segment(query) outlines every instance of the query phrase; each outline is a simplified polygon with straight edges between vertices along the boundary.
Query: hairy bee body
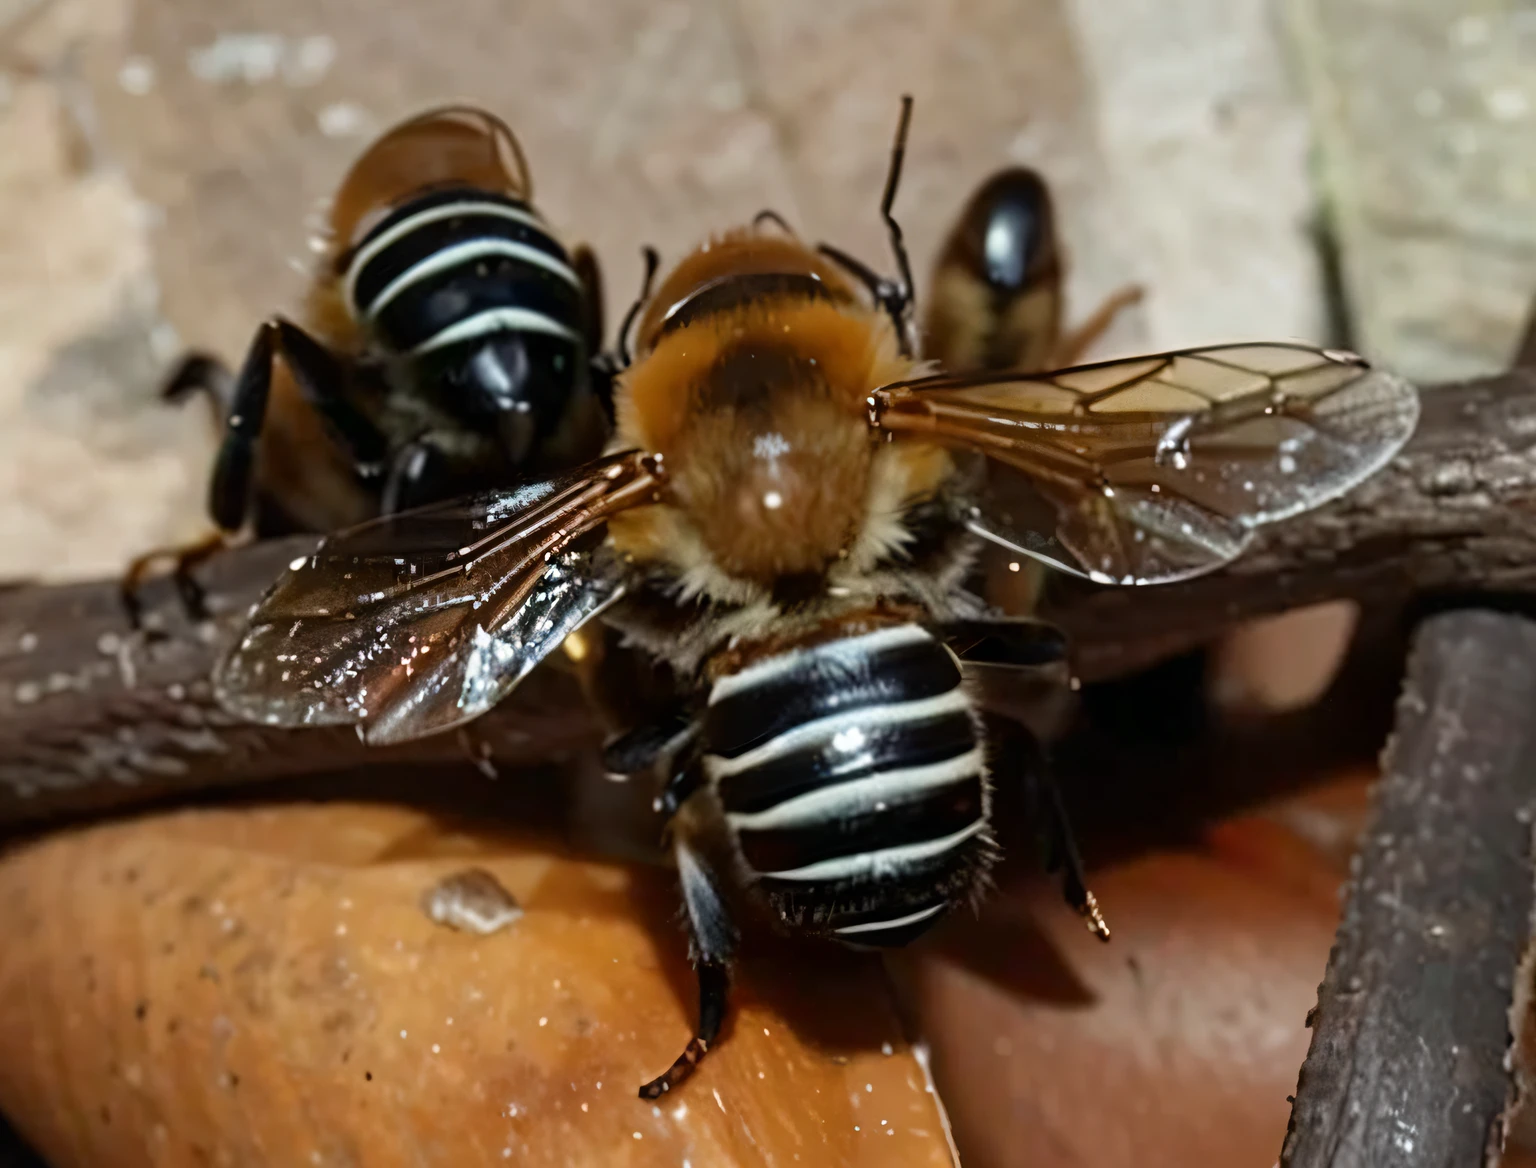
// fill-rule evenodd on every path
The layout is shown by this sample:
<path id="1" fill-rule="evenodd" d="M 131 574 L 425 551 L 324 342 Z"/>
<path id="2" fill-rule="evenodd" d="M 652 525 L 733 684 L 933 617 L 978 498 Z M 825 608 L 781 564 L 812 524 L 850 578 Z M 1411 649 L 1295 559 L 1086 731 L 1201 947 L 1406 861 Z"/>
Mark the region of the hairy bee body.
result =
<path id="1" fill-rule="evenodd" d="M 656 680 L 603 752 L 610 772 L 655 777 L 680 882 L 700 994 L 698 1024 L 681 1057 L 640 1091 L 652 1100 L 684 1080 L 721 1033 L 737 936 L 728 890 L 733 883 L 784 930 L 864 947 L 904 945 L 977 896 L 993 861 L 992 789 L 1010 786 L 1038 813 L 1066 899 L 1100 939 L 1109 937 L 1037 747 L 1068 695 L 1066 640 L 1045 622 L 993 611 L 966 588 L 980 541 L 1106 584 L 1145 585 L 1191 577 L 1237 559 L 1257 527 L 1336 498 L 1400 450 L 1419 416 L 1414 389 L 1353 356 L 1286 344 L 1221 345 L 1045 372 L 1004 369 L 1090 344 L 1135 291 L 1113 298 L 1070 337 L 1062 337 L 1049 211 L 1014 173 L 982 188 L 943 253 L 934 321 L 955 310 L 971 332 L 930 327 L 931 352 L 953 367 L 925 372 L 912 352 L 910 265 L 891 211 L 911 104 L 905 100 L 882 205 L 900 277 L 890 281 L 832 246 L 807 247 L 771 212 L 696 249 L 640 305 L 636 358 L 617 381 L 616 432 L 605 456 L 543 480 L 374 521 L 289 566 L 219 670 L 218 694 L 231 713 L 271 724 L 355 724 L 370 743 L 396 743 L 462 726 L 492 707 L 561 645 L 574 660 L 613 664 L 610 645 Z M 382 318 L 390 295 L 428 294 L 452 267 L 409 257 L 377 277 L 370 268 L 395 245 L 387 225 L 358 264 L 358 312 Z M 577 634 L 598 620 L 614 635 L 596 655 Z M 401 338 L 417 354 L 459 326 Z"/>
<path id="2" fill-rule="evenodd" d="M 949 369 L 1043 369 L 1052 366 L 1062 327 L 1061 262 L 1055 235 L 1054 213 L 1048 187 L 1034 171 L 1011 167 L 992 176 L 976 191 L 959 216 L 936 264 L 924 331 L 926 349 Z"/>
<path id="3" fill-rule="evenodd" d="M 591 369 L 601 338 L 600 288 L 595 262 L 584 249 L 570 252 L 534 207 L 526 167 L 511 131 L 499 120 L 473 107 L 444 107 L 405 121 L 376 139 L 344 176 L 331 202 L 323 244 L 299 318 L 274 317 L 260 325 L 238 377 L 223 373 L 226 425 L 210 488 L 210 512 L 221 530 L 236 531 L 254 516 L 257 534 L 334 529 L 369 517 L 510 482 L 520 475 L 578 464 L 599 452 L 608 429 L 606 407 Z M 191 364 L 198 372 L 217 368 L 218 360 L 198 355 Z"/>
<path id="4" fill-rule="evenodd" d="M 952 653 L 921 625 L 901 622 L 776 653 L 713 681 L 701 723 L 702 764 L 731 832 L 746 880 L 785 926 L 859 945 L 905 945 L 971 892 L 993 858 L 988 829 L 989 791 L 981 721 Z"/>
<path id="5" fill-rule="evenodd" d="M 972 542 L 961 534 L 922 548 L 911 515 L 942 500 L 955 467 L 945 450 L 921 441 L 886 443 L 870 433 L 867 394 L 912 369 L 888 316 L 862 298 L 840 270 L 798 239 L 754 229 L 715 239 L 682 262 L 657 293 L 641 324 L 638 358 L 621 382 L 615 447 L 655 450 L 674 485 L 668 499 L 612 517 L 612 545 L 663 593 L 699 599 L 708 615 L 693 622 L 694 639 L 675 639 L 621 603 L 609 617 L 686 676 L 700 670 L 711 679 L 699 718 L 699 766 L 740 882 L 783 928 L 859 945 L 903 945 L 971 897 L 991 859 L 988 783 L 982 725 L 953 654 L 917 621 L 952 616 L 956 584 L 968 565 Z"/>
<path id="6" fill-rule="evenodd" d="M 479 456 L 507 470 L 537 464 L 538 444 L 552 439 L 587 392 L 586 292 L 567 252 L 526 200 L 463 187 L 431 191 L 405 201 L 374 227 L 346 257 L 340 277 L 351 317 L 388 364 L 393 412 L 426 421 L 436 415 L 448 421 L 447 449 L 488 446 Z"/>

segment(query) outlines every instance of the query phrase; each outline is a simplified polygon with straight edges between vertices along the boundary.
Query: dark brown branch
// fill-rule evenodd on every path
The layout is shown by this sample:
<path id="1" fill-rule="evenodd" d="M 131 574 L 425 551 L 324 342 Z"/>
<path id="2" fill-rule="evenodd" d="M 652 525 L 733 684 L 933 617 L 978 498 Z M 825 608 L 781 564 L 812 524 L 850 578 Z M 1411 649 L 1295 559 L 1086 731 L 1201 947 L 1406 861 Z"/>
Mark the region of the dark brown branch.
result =
<path id="1" fill-rule="evenodd" d="M 387 752 L 367 751 L 346 731 L 281 731 L 232 724 L 211 702 L 206 681 L 216 646 L 231 634 L 239 617 L 288 560 L 309 550 L 310 540 L 251 546 L 216 558 L 202 572 L 217 621 L 200 629 L 182 619 L 173 591 L 163 582 L 152 584 L 145 601 L 154 637 L 130 633 L 113 585 L 100 583 L 0 591 L 0 824 L 141 802 L 152 796 L 398 760 L 461 766 L 472 760 L 507 767 L 557 760 L 593 742 L 597 731 L 569 678 L 541 669 L 502 707 L 474 725 L 472 735 L 429 740 Z M 1061 588 L 1047 609 L 1074 640 L 1080 675 L 1089 680 L 1113 677 L 1209 639 L 1241 619 L 1340 596 L 1381 604 L 1427 591 L 1468 590 L 1528 591 L 1536 583 L 1536 371 L 1427 390 L 1421 430 L 1394 464 L 1343 501 L 1265 532 L 1245 558 L 1222 572 L 1184 584 L 1142 589 Z"/>
<path id="2" fill-rule="evenodd" d="M 131 632 L 115 583 L 13 588 L 0 593 L 0 825 L 66 813 L 82 814 L 218 786 L 345 770 L 367 763 L 371 772 L 394 763 L 437 763 L 436 770 L 475 767 L 489 771 L 560 761 L 594 741 L 598 732 L 573 679 L 555 670 L 541 670 L 504 706 L 466 731 L 386 750 L 366 749 L 351 729 L 285 731 L 238 723 L 214 704 L 208 682 L 217 647 L 231 635 L 240 617 L 287 561 L 314 543 L 300 539 L 253 546 L 214 559 L 203 574 L 215 620 L 198 626 L 187 620 L 169 582 L 154 580 L 144 592 L 146 632 Z"/>
<path id="3" fill-rule="evenodd" d="M 1365 1168 L 1376 1165 L 1488 1165 L 1496 1163 L 1515 1095 L 1507 1059 L 1517 974 L 1528 946 L 1533 896 L 1532 823 L 1536 789 L 1536 622 L 1485 611 L 1460 611 L 1429 619 L 1417 636 L 1385 769 L 1316 1010 L 1309 1020 L 1315 1031 L 1300 1081 L 1281 1163 L 1287 1168 Z"/>

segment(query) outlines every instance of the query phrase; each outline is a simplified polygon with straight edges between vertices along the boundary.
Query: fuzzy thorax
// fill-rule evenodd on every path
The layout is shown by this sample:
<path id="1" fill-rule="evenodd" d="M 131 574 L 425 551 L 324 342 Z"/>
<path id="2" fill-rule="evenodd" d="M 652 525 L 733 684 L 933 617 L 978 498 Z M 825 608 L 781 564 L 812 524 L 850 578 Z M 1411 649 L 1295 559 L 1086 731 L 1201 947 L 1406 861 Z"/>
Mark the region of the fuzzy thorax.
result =
<path id="1" fill-rule="evenodd" d="M 665 502 L 616 517 L 609 526 L 616 549 L 639 562 L 670 567 L 687 590 L 738 603 L 763 596 L 788 580 L 819 581 L 846 570 L 865 571 L 904 541 L 900 515 L 911 504 L 932 494 L 950 468 L 944 452 L 923 442 L 886 443 L 871 433 L 866 402 L 871 391 L 911 373 L 911 361 L 900 356 L 894 333 L 884 315 L 816 301 L 792 300 L 714 316 L 669 334 L 626 375 L 619 403 L 619 435 L 614 447 L 646 449 L 661 454 L 669 479 Z"/>

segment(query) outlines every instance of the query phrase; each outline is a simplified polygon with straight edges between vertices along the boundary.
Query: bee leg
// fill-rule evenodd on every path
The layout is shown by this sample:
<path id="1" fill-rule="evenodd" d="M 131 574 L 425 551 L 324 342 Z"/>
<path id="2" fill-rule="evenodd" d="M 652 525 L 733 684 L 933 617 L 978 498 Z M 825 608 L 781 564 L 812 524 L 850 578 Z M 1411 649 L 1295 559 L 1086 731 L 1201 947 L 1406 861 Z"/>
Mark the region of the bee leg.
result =
<path id="1" fill-rule="evenodd" d="M 656 807 L 666 815 L 670 823 L 685 802 L 704 785 L 704 773 L 700 763 L 696 723 L 665 745 L 667 757 L 672 773 L 656 803 Z"/>
<path id="2" fill-rule="evenodd" d="M 192 544 L 180 548 L 156 549 L 132 559 L 119 583 L 120 601 L 126 613 L 131 628 L 137 630 L 143 627 L 143 606 L 139 596 L 143 585 L 158 564 L 168 560 L 172 563 L 172 578 L 184 610 L 191 621 L 200 622 L 210 617 L 204 590 L 192 574 L 196 567 L 230 545 L 224 532 L 215 532 Z"/>
<path id="3" fill-rule="evenodd" d="M 389 441 L 372 420 L 357 407 L 350 392 L 359 380 L 378 373 L 377 369 L 360 367 L 335 353 L 297 325 L 278 316 L 263 326 L 272 338 L 271 343 L 303 396 L 322 418 L 329 433 L 343 445 L 361 474 L 370 478 L 383 472 L 389 457 Z"/>
<path id="4" fill-rule="evenodd" d="M 222 359 L 215 355 L 192 350 L 183 356 L 162 384 L 160 398 L 167 403 L 179 405 L 196 393 L 204 394 L 214 407 L 218 424 L 222 426 L 233 404 L 235 378 L 234 373 Z"/>
<path id="5" fill-rule="evenodd" d="M 695 1034 L 668 1070 L 639 1089 L 639 1097 L 650 1101 L 658 1098 L 689 1078 L 720 1033 L 729 1004 L 730 964 L 737 942 L 737 932 L 711 870 L 690 842 L 686 831 L 680 830 L 674 836 L 674 850 L 689 926 L 691 955 L 695 966 L 699 990 L 699 1017 Z"/>
<path id="6" fill-rule="evenodd" d="M 946 621 L 936 629 L 962 662 L 1011 669 L 1032 669 L 1051 666 L 1066 660 L 1067 643 L 1063 633 L 1049 622 L 1027 617 L 983 618 Z"/>
<path id="7" fill-rule="evenodd" d="M 1076 705 L 1076 694 L 1071 688 L 1066 638 L 1050 623 L 1026 617 L 959 620 L 945 623 L 934 629 L 961 661 L 962 672 L 986 711 L 1010 720 L 1041 740 L 1050 741 L 1064 728 Z"/>
<path id="8" fill-rule="evenodd" d="M 897 266 L 898 278 L 894 281 L 878 275 L 866 265 L 832 245 L 821 243 L 817 249 L 844 267 L 867 286 L 874 300 L 889 317 L 894 325 L 901 354 L 908 357 L 914 355 L 913 330 L 910 318 L 914 286 L 909 257 L 900 225 L 892 211 L 902 172 L 912 109 L 912 96 L 903 94 L 898 125 L 893 142 L 880 208 L 880 212 Z"/>
<path id="9" fill-rule="evenodd" d="M 1022 785 L 1035 820 L 1045 824 L 1047 871 L 1062 873 L 1064 899 L 1082 916 L 1090 931 L 1106 942 L 1111 933 L 1085 880 L 1084 869 L 1061 795 L 1040 742 L 1064 726 L 1076 701 L 1070 688 L 1066 638 L 1050 624 L 1029 618 L 954 620 L 939 629 L 962 663 L 962 671 L 988 714 L 989 737 L 995 748 L 994 778 L 1009 774 Z"/>
<path id="10" fill-rule="evenodd" d="M 1043 825 L 1047 872 L 1061 872 L 1063 898 L 1083 919 L 1089 931 L 1106 943 L 1110 938 L 1110 930 L 1087 883 L 1083 864 L 1060 792 L 1038 740 L 1024 725 L 989 718 L 990 735 L 995 745 L 994 777 L 1007 770 L 1022 784 L 1035 821 Z"/>
<path id="11" fill-rule="evenodd" d="M 251 508 L 258 444 L 265 421 L 275 362 L 280 360 L 300 391 L 324 421 L 328 429 L 346 448 L 362 474 L 376 473 L 386 457 L 386 438 L 345 396 L 350 377 L 349 365 L 295 324 L 276 316 L 259 326 L 235 381 L 222 443 L 216 457 L 209 493 L 209 511 L 221 530 L 236 531 L 244 524 Z"/>
<path id="12" fill-rule="evenodd" d="M 1102 941 L 1107 942 L 1111 939 L 1111 932 L 1094 895 L 1087 885 L 1083 864 L 1058 786 L 1047 767 L 1043 767 L 1037 785 L 1043 788 L 1042 794 L 1050 822 L 1050 855 L 1047 862 L 1048 871 L 1061 871 L 1063 895 L 1066 901 L 1083 919 L 1087 929 Z"/>
<path id="13" fill-rule="evenodd" d="M 1094 313 L 1079 325 L 1059 339 L 1050 363 L 1055 369 L 1077 364 L 1086 353 L 1108 330 L 1122 311 L 1140 302 L 1146 293 L 1142 286 L 1131 283 L 1110 294 Z"/>
<path id="14" fill-rule="evenodd" d="M 693 742 L 698 732 L 697 723 L 684 709 L 680 708 L 663 717 L 625 732 L 605 745 L 602 756 L 604 768 L 611 774 L 630 776 L 648 771 L 664 757 L 678 759 Z M 670 817 L 692 791 L 671 790 L 683 781 L 676 775 L 661 798 L 669 804 L 667 812 Z"/>
<path id="15" fill-rule="evenodd" d="M 257 443 L 264 425 L 272 377 L 272 364 L 276 348 L 277 324 L 268 320 L 258 328 L 234 384 L 225 421 L 224 436 L 216 456 L 209 489 L 209 512 L 220 529 L 231 533 L 243 526 L 250 506 L 254 478 Z"/>
<path id="16" fill-rule="evenodd" d="M 583 243 L 572 250 L 572 264 L 584 293 L 583 333 L 590 360 L 590 381 L 610 426 L 615 422 L 614 399 L 614 370 L 603 360 L 604 324 L 604 290 L 600 266 L 592 249 Z"/>
<path id="17" fill-rule="evenodd" d="M 434 483 L 434 447 L 423 437 L 418 437 L 401 448 L 391 461 L 381 494 L 380 510 L 383 515 L 395 514 L 444 496 Z"/>
<path id="18" fill-rule="evenodd" d="M 208 617 L 205 594 L 192 574 L 196 566 L 227 545 L 221 530 L 184 548 L 156 548 L 137 557 L 130 562 L 119 583 L 119 596 L 130 627 L 136 630 L 142 628 L 143 606 L 139 595 L 145 581 L 159 564 L 170 560 L 175 585 L 185 611 L 192 620 L 200 622 Z M 184 355 L 164 381 L 160 393 L 162 401 L 180 405 L 195 393 L 205 394 L 214 407 L 218 423 L 222 425 L 231 410 L 234 397 L 234 375 L 218 356 L 194 351 Z"/>

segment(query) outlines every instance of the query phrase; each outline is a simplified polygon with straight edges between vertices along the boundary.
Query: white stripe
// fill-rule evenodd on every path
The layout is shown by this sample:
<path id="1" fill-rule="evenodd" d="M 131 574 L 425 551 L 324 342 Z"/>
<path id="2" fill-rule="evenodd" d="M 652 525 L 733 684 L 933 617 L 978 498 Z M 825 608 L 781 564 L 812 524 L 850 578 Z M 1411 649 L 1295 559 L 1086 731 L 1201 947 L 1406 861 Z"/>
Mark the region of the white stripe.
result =
<path id="1" fill-rule="evenodd" d="M 968 711 L 972 706 L 966 694 L 957 685 L 948 692 L 929 698 L 849 710 L 796 726 L 738 757 L 729 759 L 714 755 L 705 756 L 706 770 L 711 778 L 717 780 L 757 767 L 800 749 L 818 744 L 835 737 L 844 730 L 860 732 L 848 735 L 848 745 L 833 744 L 834 749 L 844 750 L 849 756 L 850 763 L 866 752 L 867 730 L 904 722 L 917 721 L 949 713 Z"/>
<path id="2" fill-rule="evenodd" d="M 881 804 L 910 802 L 920 795 L 983 773 L 983 751 L 979 748 L 937 763 L 878 773 L 858 780 L 839 783 L 804 793 L 760 812 L 727 814 L 728 823 L 737 830 L 759 830 L 808 826 L 879 809 Z"/>
<path id="3" fill-rule="evenodd" d="M 383 250 L 420 227 L 435 222 L 466 215 L 488 215 L 512 220 L 536 229 L 546 235 L 550 235 L 549 227 L 530 211 L 498 203 L 470 199 L 427 208 L 406 218 L 360 248 L 350 260 L 344 283 L 347 304 L 355 304 L 355 282 L 362 269 Z"/>
<path id="4" fill-rule="evenodd" d="M 779 879 L 812 881 L 895 875 L 906 865 L 942 854 L 982 831 L 985 825 L 985 818 L 979 818 L 962 830 L 938 839 L 820 861 L 797 869 L 759 874 Z"/>
<path id="5" fill-rule="evenodd" d="M 849 935 L 897 928 L 930 918 L 943 911 L 948 906 L 946 901 L 937 905 L 902 917 L 889 920 L 865 922 L 835 929 L 834 933 L 838 935 Z"/>
<path id="6" fill-rule="evenodd" d="M 710 693 L 708 704 L 712 705 L 745 690 L 773 681 L 799 667 L 807 655 L 813 653 L 819 656 L 845 659 L 879 651 L 894 646 L 933 639 L 931 635 L 919 625 L 904 624 L 830 642 L 807 649 L 796 649 L 755 664 L 737 673 L 725 676 L 716 682 Z"/>
<path id="7" fill-rule="evenodd" d="M 485 310 L 442 330 L 409 352 L 413 355 L 423 354 L 458 342 L 509 330 L 545 333 L 564 337 L 578 343 L 581 339 L 576 332 L 543 313 L 523 308 L 501 307 Z"/>
<path id="8" fill-rule="evenodd" d="M 368 306 L 367 313 L 370 318 L 377 316 L 399 294 L 412 285 L 467 261 L 482 256 L 500 255 L 514 257 L 557 274 L 579 291 L 581 284 L 575 272 L 556 258 L 541 250 L 524 244 L 492 237 L 471 240 L 439 250 L 405 271 L 388 284 Z"/>

